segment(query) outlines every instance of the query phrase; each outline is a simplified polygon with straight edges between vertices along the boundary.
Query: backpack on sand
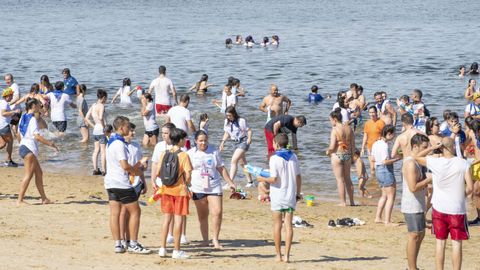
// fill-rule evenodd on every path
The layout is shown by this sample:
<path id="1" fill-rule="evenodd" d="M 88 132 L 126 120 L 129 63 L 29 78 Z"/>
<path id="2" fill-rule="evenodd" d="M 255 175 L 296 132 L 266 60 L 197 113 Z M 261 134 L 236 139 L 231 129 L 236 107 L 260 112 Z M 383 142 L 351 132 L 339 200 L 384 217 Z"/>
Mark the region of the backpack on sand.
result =
<path id="1" fill-rule="evenodd" d="M 182 152 L 180 150 L 174 152 L 166 151 L 161 165 L 161 170 L 160 177 L 162 181 L 162 184 L 166 186 L 172 186 L 176 184 L 178 180 L 181 175 L 179 175 L 179 162 L 178 153 Z"/>

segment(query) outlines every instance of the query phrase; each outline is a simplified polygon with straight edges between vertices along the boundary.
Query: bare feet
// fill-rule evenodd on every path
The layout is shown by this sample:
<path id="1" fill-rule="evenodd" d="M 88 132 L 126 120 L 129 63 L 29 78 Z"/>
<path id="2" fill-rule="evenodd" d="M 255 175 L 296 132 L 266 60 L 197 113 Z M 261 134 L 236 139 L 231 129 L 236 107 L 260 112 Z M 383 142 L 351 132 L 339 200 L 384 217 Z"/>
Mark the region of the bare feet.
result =
<path id="1" fill-rule="evenodd" d="M 374 222 L 377 223 L 385 223 L 380 219 L 376 218 Z"/>
<path id="2" fill-rule="evenodd" d="M 79 143 L 87 143 L 89 141 L 87 140 L 83 140 L 79 141 Z"/>
<path id="3" fill-rule="evenodd" d="M 290 261 L 289 262 L 289 257 L 285 255 L 284 257 L 283 255 L 283 260 L 281 260 L 285 263 L 289 263 Z"/>
<path id="4" fill-rule="evenodd" d="M 346 203 L 338 203 L 340 204 L 336 204 L 336 206 L 346 207 L 347 206 Z"/>
<path id="5" fill-rule="evenodd" d="M 21 206 L 28 205 L 30 204 L 22 200 L 20 202 L 19 199 L 16 203 L 17 206 Z"/>
<path id="6" fill-rule="evenodd" d="M 282 259 L 282 255 L 281 254 L 277 254 L 275 260 L 277 262 L 282 262 L 283 260 Z"/>
<path id="7" fill-rule="evenodd" d="M 42 204 L 51 204 L 54 202 L 52 202 L 47 198 L 43 200 L 42 199 Z"/>
<path id="8" fill-rule="evenodd" d="M 221 246 L 218 240 L 214 240 L 212 241 L 213 243 L 214 249 L 223 249 L 223 246 Z"/>
<path id="9" fill-rule="evenodd" d="M 367 198 L 373 198 L 373 196 L 365 189 L 361 189 L 363 190 L 360 190 L 362 197 Z"/>
<path id="10" fill-rule="evenodd" d="M 400 225 L 401 224 L 390 222 L 386 223 L 385 222 L 385 226 L 394 227 L 396 227 Z"/>

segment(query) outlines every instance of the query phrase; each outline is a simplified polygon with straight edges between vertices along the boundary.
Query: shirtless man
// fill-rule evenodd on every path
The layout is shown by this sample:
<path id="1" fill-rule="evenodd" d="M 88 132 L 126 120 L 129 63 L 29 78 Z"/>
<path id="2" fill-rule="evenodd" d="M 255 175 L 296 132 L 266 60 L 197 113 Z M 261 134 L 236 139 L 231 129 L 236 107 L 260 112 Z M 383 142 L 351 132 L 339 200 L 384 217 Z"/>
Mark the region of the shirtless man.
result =
<path id="1" fill-rule="evenodd" d="M 346 94 L 347 100 L 348 100 L 356 94 L 358 89 L 358 84 L 354 83 L 352 83 L 351 85 L 350 83 L 349 91 L 346 92 Z"/>
<path id="2" fill-rule="evenodd" d="M 405 158 L 411 156 L 412 154 L 411 140 L 414 135 L 421 132 L 417 129 L 414 128 L 413 124 L 414 120 L 412 115 L 408 113 L 401 114 L 402 127 L 404 131 L 397 137 L 392 148 L 391 157 L 398 157 L 402 156 Z M 399 154 L 398 152 L 399 147 L 403 153 Z"/>
<path id="3" fill-rule="evenodd" d="M 383 120 L 386 125 L 392 124 L 390 125 L 396 126 L 396 121 L 397 115 L 395 110 L 391 104 L 388 100 L 388 99 L 385 92 L 381 91 L 382 92 L 377 92 L 374 94 L 374 98 L 376 102 L 375 107 L 376 105 L 379 114 L 379 118 Z"/>
<path id="4" fill-rule="evenodd" d="M 268 114 L 267 118 L 267 122 L 274 117 L 284 114 L 288 114 L 288 112 L 291 106 L 291 100 L 286 96 L 279 93 L 277 85 L 272 84 L 270 88 L 270 94 L 264 97 L 262 102 L 259 108 L 262 112 L 267 112 Z M 287 103 L 285 109 L 283 107 L 283 102 Z"/>
<path id="5" fill-rule="evenodd" d="M 93 128 L 94 146 L 94 150 L 92 155 L 93 169 L 93 175 L 105 175 L 106 171 L 106 149 L 107 139 L 104 133 L 104 128 L 106 124 L 105 104 L 107 100 L 107 92 L 102 89 L 97 89 L 97 102 L 91 106 L 85 117 L 85 121 L 89 126 Z M 100 151 L 101 157 L 101 163 L 102 171 L 98 167 L 98 155 Z M 90 117 L 94 119 L 94 124 L 90 121 Z"/>

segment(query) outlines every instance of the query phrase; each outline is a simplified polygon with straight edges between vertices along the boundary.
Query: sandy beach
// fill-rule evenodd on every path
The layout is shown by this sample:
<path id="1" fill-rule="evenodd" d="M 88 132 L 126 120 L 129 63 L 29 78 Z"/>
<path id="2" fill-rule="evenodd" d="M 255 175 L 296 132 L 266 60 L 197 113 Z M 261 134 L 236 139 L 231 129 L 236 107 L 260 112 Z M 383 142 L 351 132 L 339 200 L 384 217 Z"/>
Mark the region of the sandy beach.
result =
<path id="1" fill-rule="evenodd" d="M 178 269 L 205 269 L 212 267 L 223 269 L 405 269 L 406 261 L 405 251 L 406 237 L 406 226 L 388 227 L 373 223 L 375 206 L 362 206 L 345 208 L 334 206 L 334 203 L 317 201 L 313 207 L 308 207 L 303 203 L 299 204 L 296 214 L 313 224 L 315 228 L 295 228 L 291 264 L 275 263 L 271 219 L 269 205 L 260 203 L 255 199 L 237 201 L 224 198 L 224 217 L 221 236 L 222 251 L 198 246 L 201 238 L 195 208 L 192 202 L 188 221 L 187 236 L 192 243 L 184 249 L 193 257 L 182 261 L 158 257 L 159 235 L 162 218 L 158 205 L 152 206 L 144 204 L 148 197 L 142 197 L 142 214 L 139 241 L 154 252 L 149 255 L 117 254 L 113 253 L 113 243 L 108 223 L 109 208 L 101 177 L 85 177 L 45 173 L 45 187 L 48 197 L 55 203 L 51 205 L 39 205 L 38 193 L 32 181 L 27 194 L 27 202 L 32 204 L 19 207 L 15 205 L 19 182 L 23 175 L 23 169 L 0 168 L 2 178 L 0 194 L 0 264 L 2 269 L 125 269 L 133 267 L 137 269 L 150 269 L 168 266 Z M 471 240 L 464 242 L 463 269 L 480 269 L 478 250 L 479 227 L 470 227 Z M 419 266 L 423 269 L 433 269 L 435 238 L 428 232 L 420 251 Z M 327 228 L 328 220 L 344 217 L 357 217 L 367 222 L 364 226 L 345 228 Z M 404 219 L 398 208 L 394 210 L 394 221 L 400 222 Z M 447 249 L 447 269 L 450 269 L 450 249 Z M 472 208 L 469 202 L 469 215 L 473 216 Z M 375 204 L 375 199 L 363 203 Z"/>

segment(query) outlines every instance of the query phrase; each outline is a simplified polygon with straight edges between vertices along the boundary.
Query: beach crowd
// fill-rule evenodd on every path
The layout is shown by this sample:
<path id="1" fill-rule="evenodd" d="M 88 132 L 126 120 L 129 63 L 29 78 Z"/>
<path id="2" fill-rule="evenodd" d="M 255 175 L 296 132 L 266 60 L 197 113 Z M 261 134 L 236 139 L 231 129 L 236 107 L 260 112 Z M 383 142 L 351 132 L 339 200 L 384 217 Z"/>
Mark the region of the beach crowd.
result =
<path id="1" fill-rule="evenodd" d="M 138 199 L 152 188 L 150 202 L 159 200 L 164 218 L 160 238 L 159 256 L 167 256 L 167 244 L 173 244 L 172 258 L 185 259 L 189 257 L 180 247 L 188 242 L 186 224 L 191 199 L 196 207 L 203 246 L 222 249 L 219 239 L 222 220 L 224 190 L 231 190 L 233 197 L 239 196 L 237 175 L 240 167 L 246 178 L 245 188 L 257 188 L 259 201 L 270 203 L 273 219 L 273 232 L 277 261 L 288 262 L 293 236 L 292 219 L 298 202 L 303 199 L 300 163 L 295 153 L 298 151 L 297 132 L 307 124 L 306 116 L 289 114 L 293 102 L 273 83 L 268 93 L 259 104 L 259 113 L 265 114 L 265 146 L 269 167 L 267 173 L 259 174 L 249 171 L 247 158 L 252 140 L 252 129 L 245 118 L 239 115 L 240 99 L 248 94 L 238 78 L 230 77 L 222 88 L 221 99 L 212 101 L 224 115 L 223 135 L 218 147 L 209 143 L 209 134 L 219 130 L 209 130 L 209 116 L 203 112 L 195 123 L 189 108 L 191 95 L 204 95 L 212 86 L 206 73 L 184 93 L 178 94 L 175 85 L 167 76 L 166 66 L 159 66 L 158 75 L 147 88 L 133 87 L 130 78 L 123 79 L 121 86 L 110 100 L 104 88 L 96 91 L 97 101 L 89 106 L 86 101 L 87 85 L 78 83 L 68 68 L 62 69 L 63 80 L 51 84 L 47 75 L 41 76 L 39 83 L 34 83 L 28 93 L 21 91 L 12 74 L 4 75 L 5 87 L 0 104 L 0 150 L 7 152 L 5 166 L 17 167 L 13 152 L 14 141 L 18 139 L 18 155 L 23 159 L 25 175 L 20 185 L 17 204 L 22 206 L 30 182 L 33 177 L 43 204 L 51 203 L 45 192 L 38 143 L 44 144 L 58 152 L 55 140 L 47 140 L 41 133 L 50 125 L 58 138 L 63 137 L 67 129 L 67 107 L 78 110 L 77 126 L 68 128 L 78 130 L 80 144 L 93 142 L 92 174 L 103 176 L 110 209 L 110 225 L 116 254 L 126 252 L 148 254 L 152 251 L 138 242 L 141 211 Z M 330 142 L 325 154 L 329 156 L 336 180 L 340 206 L 355 206 L 355 189 L 351 178 L 358 178 L 357 196 L 372 200 L 372 193 L 365 187 L 368 180 L 375 179 L 381 191 L 374 220 L 387 226 L 398 226 L 391 219 L 398 187 L 393 164 L 401 163 L 402 190 L 401 207 L 408 233 L 406 254 L 408 269 L 417 269 L 417 257 L 427 228 L 431 228 L 436 238 L 436 269 L 444 269 L 446 240 L 450 234 L 452 246 L 452 262 L 455 269 L 460 269 L 462 260 L 462 241 L 469 239 L 468 225 L 480 225 L 480 91 L 474 78 L 479 74 L 477 63 L 473 63 L 468 72 L 464 66 L 459 68 L 459 77 L 471 76 L 464 93 L 466 106 L 462 111 L 465 125 L 460 124 L 460 115 L 451 108 L 444 110 L 442 117 L 431 116 L 420 89 L 413 89 L 410 94 L 389 99 L 386 91 L 376 91 L 369 103 L 363 93 L 363 87 L 355 82 L 336 94 L 336 101 L 329 115 L 331 126 Z M 135 131 L 138 124 L 121 115 L 107 117 L 105 107 L 117 101 L 134 106 L 132 94 L 140 100 L 138 112 L 142 116 L 145 132 L 138 143 Z M 309 102 L 318 104 L 331 95 L 322 96 L 316 84 L 304 96 Z M 468 222 L 466 203 L 468 198 L 474 199 L 477 217 Z M 227 144 L 233 147 L 229 164 L 225 164 L 221 156 Z M 263 44 L 278 46 L 278 35 L 264 39 Z M 238 36 L 234 44 L 255 43 L 250 35 L 244 40 Z M 142 148 L 153 148 L 152 157 L 143 157 Z M 285 247 L 282 253 L 282 226 L 285 230 Z M 427 224 L 427 214 L 431 209 L 431 223 Z M 150 180 L 145 177 L 146 169 L 150 169 Z M 213 233 L 210 245 L 209 224 Z M 227 38 L 226 47 L 234 43 Z M 351 176 L 353 166 L 356 174 Z"/>

